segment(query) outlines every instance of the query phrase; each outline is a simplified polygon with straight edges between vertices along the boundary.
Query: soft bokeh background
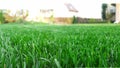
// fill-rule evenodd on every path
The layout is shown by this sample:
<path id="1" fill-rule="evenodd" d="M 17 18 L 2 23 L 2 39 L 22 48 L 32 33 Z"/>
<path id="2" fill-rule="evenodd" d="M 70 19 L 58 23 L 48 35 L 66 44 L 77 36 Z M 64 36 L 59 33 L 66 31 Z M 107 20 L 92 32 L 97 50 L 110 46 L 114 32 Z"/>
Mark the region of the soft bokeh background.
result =
<path id="1" fill-rule="evenodd" d="M 59 16 L 63 14 L 58 14 L 57 12 L 65 13 L 62 15 L 66 16 L 65 15 L 67 16 L 65 10 L 67 10 L 63 7 L 64 5 L 64 3 L 71 3 L 74 7 L 75 5 L 75 7 L 79 12 L 77 16 L 79 16 L 85 18 L 101 18 L 101 4 L 104 3 L 116 3 L 120 2 L 119 0 L 0 0 L 0 9 L 11 9 L 13 11 L 17 9 L 29 9 L 30 12 L 31 10 L 34 14 L 32 15 L 35 15 L 35 12 L 37 14 L 36 10 L 48 8 L 53 8 L 56 12 L 56 14 L 54 15 Z"/>

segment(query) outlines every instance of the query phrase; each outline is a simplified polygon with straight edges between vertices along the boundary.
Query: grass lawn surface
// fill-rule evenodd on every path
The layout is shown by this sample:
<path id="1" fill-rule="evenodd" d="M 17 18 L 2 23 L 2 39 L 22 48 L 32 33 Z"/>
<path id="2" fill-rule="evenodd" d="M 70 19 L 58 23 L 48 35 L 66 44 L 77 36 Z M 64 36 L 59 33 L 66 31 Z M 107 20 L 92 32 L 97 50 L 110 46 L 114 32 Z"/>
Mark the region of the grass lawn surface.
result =
<path id="1" fill-rule="evenodd" d="M 76 25 L 78 24 L 72 25 L 57 25 L 37 24 L 1 24 L 0 27 L 0 68 L 65 68 L 84 67 L 120 67 L 120 25 L 118 24 L 84 24 Z"/>

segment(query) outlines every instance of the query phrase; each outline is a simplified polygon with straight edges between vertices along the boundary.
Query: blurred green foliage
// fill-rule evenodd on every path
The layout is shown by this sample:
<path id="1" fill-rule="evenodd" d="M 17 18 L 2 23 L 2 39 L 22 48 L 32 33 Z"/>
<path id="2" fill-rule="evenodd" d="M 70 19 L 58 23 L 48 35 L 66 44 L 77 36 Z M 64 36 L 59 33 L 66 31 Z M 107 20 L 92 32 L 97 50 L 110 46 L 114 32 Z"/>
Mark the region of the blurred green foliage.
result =
<path id="1" fill-rule="evenodd" d="M 54 17 L 53 13 L 50 17 L 50 20 L 53 24 L 54 22 Z"/>
<path id="2" fill-rule="evenodd" d="M 104 3 L 102 5 L 102 19 L 105 20 L 106 20 L 106 13 L 107 5 L 108 4 Z"/>
<path id="3" fill-rule="evenodd" d="M 76 16 L 73 16 L 73 21 L 72 22 L 73 24 L 78 23 L 78 20 Z"/>
<path id="4" fill-rule="evenodd" d="M 0 25 L 2 22 L 3 24 L 5 20 L 3 15 L 3 11 L 1 9 L 0 11 Z"/>

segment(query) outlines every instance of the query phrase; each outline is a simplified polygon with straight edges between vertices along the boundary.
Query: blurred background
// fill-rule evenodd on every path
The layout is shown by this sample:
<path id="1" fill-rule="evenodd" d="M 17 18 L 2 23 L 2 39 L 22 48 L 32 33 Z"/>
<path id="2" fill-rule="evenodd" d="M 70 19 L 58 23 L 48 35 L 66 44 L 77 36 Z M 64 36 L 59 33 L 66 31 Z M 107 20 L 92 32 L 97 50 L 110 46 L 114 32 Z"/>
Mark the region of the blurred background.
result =
<path id="1" fill-rule="evenodd" d="M 11 22 L 20 21 L 20 22 L 24 20 L 27 21 L 34 21 L 41 22 L 58 23 L 65 23 L 69 24 L 74 23 L 86 23 L 93 22 L 91 23 L 97 22 L 99 23 L 103 22 L 107 22 L 111 23 L 115 22 L 116 18 L 116 4 L 119 4 L 120 1 L 110 0 L 112 1 L 104 0 L 91 0 L 93 1 L 84 0 L 78 1 L 80 0 L 51 0 L 53 1 L 47 0 L 15 0 L 0 0 L 0 9 L 3 14 L 0 15 L 4 17 L 6 23 Z"/>

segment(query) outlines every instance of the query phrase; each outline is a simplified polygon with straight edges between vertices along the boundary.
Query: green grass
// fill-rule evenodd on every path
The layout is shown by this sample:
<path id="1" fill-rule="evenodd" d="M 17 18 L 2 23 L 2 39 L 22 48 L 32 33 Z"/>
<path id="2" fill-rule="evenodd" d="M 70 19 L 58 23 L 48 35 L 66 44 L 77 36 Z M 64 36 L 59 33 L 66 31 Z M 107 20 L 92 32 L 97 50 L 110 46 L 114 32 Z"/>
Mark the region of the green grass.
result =
<path id="1" fill-rule="evenodd" d="M 43 25 L 35 24 L 1 24 L 0 27 L 0 68 L 46 68 L 57 68 L 55 67 L 61 68 L 65 68 L 84 67 L 120 67 L 120 25 L 118 24 L 93 24 L 69 25 L 53 25 L 41 24 Z"/>

